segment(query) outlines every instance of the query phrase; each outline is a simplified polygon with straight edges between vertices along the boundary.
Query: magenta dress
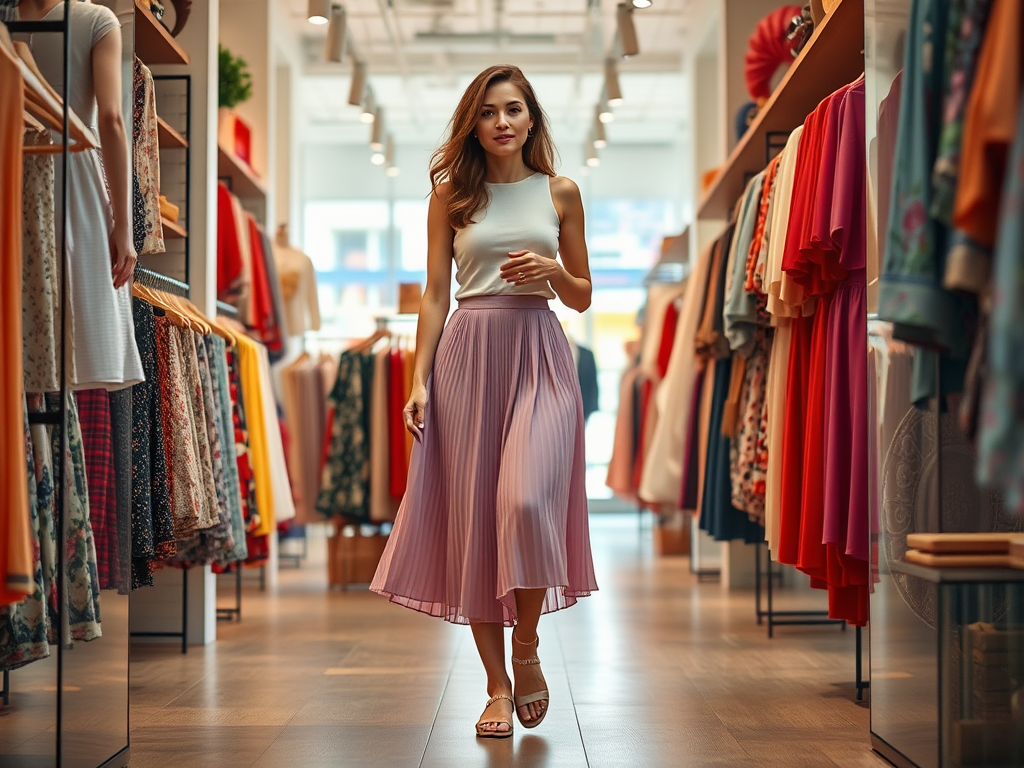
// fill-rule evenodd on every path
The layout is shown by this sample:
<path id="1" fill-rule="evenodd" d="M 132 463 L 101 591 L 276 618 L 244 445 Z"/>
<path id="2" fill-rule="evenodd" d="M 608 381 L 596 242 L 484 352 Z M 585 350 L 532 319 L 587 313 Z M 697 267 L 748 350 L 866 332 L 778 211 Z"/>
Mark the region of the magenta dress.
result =
<path id="1" fill-rule="evenodd" d="M 867 401 L 868 349 L 866 319 L 866 219 L 865 88 L 863 80 L 848 90 L 843 106 L 831 214 L 831 237 L 839 256 L 839 263 L 848 275 L 838 288 L 831 306 L 828 323 L 828 355 L 826 363 L 827 408 L 824 543 L 829 546 L 830 567 L 842 566 L 845 584 L 861 586 L 867 584 L 867 563 L 869 551 L 868 490 L 868 422 Z"/>

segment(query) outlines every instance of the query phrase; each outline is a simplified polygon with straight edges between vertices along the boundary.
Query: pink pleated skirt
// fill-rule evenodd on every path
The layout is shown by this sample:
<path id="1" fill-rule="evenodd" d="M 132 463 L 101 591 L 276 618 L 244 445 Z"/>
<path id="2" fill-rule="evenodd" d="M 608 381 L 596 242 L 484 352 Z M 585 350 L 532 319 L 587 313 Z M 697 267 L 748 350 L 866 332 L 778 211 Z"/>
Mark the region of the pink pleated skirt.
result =
<path id="1" fill-rule="evenodd" d="M 563 609 L 597 589 L 591 554 L 585 484 L 584 423 L 580 388 L 569 344 L 546 299 L 533 296 L 486 296 L 463 299 L 447 324 L 438 345 L 428 389 L 423 440 L 414 444 L 407 490 L 371 589 L 400 605 L 457 623 L 492 622 L 513 626 L 516 620 L 515 588 L 546 588 L 542 613 Z"/>

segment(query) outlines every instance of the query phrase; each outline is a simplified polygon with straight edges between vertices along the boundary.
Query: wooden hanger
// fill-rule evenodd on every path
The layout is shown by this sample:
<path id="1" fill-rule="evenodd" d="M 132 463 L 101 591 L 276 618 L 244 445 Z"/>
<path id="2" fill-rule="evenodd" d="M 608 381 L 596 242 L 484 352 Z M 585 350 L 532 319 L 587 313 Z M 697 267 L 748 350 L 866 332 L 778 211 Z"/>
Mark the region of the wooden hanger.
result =
<path id="1" fill-rule="evenodd" d="M 132 285 L 132 292 L 134 296 L 154 306 L 164 310 L 169 320 L 175 325 L 181 327 L 187 327 L 191 328 L 186 318 L 179 313 L 174 307 L 164 300 L 167 295 L 135 281 Z"/>
<path id="2" fill-rule="evenodd" d="M 359 353 L 369 351 L 377 342 L 383 338 L 391 338 L 393 334 L 389 329 L 377 329 L 371 336 L 364 340 L 355 344 L 347 349 L 348 352 Z"/>

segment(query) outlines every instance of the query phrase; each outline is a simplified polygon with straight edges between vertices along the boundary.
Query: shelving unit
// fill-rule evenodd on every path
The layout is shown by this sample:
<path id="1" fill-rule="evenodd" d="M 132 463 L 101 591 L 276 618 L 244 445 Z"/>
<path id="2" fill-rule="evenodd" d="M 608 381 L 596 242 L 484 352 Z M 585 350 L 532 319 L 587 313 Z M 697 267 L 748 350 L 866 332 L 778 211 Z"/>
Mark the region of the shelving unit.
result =
<path id="1" fill-rule="evenodd" d="M 148 0 L 135 0 L 135 29 L 136 51 L 142 61 L 148 65 L 163 64 L 186 65 L 190 63 L 189 56 L 150 11 Z"/>
<path id="2" fill-rule="evenodd" d="M 187 233 L 185 229 L 178 224 L 163 217 L 161 219 L 165 239 L 180 239 L 187 238 Z"/>
<path id="3" fill-rule="evenodd" d="M 158 128 L 158 143 L 160 148 L 168 148 L 172 149 L 181 148 L 187 148 L 188 144 L 187 139 L 171 126 L 162 118 L 158 116 L 157 120 Z"/>
<path id="4" fill-rule="evenodd" d="M 218 177 L 229 179 L 231 191 L 240 198 L 265 198 L 267 193 L 264 183 L 251 168 L 233 153 L 218 144 Z"/>
<path id="5" fill-rule="evenodd" d="M 863 38 L 864 0 L 842 0 L 816 28 L 811 38 L 728 158 L 700 203 L 697 215 L 699 219 L 726 219 L 751 176 L 765 167 L 765 141 L 769 134 L 793 131 L 823 99 L 843 85 L 853 81 L 864 72 Z"/>

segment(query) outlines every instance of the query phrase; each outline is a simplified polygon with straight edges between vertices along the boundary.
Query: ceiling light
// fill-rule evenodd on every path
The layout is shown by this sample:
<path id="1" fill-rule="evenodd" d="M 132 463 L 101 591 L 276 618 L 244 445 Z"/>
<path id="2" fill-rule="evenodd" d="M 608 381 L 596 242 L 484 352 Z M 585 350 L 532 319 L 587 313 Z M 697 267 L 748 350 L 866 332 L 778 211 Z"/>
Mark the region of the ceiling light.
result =
<path id="1" fill-rule="evenodd" d="M 606 101 L 604 99 L 598 106 L 598 118 L 601 123 L 609 123 L 614 121 L 615 117 L 614 113 Z"/>
<path id="2" fill-rule="evenodd" d="M 347 22 L 345 9 L 339 5 L 334 5 L 332 9 L 327 33 L 325 57 L 327 61 L 339 63 L 343 62 L 346 37 L 346 30 Z"/>
<path id="3" fill-rule="evenodd" d="M 360 121 L 368 124 L 374 122 L 375 118 L 375 100 L 372 91 L 367 90 L 362 106 L 362 111 L 360 115 Z"/>
<path id="4" fill-rule="evenodd" d="M 653 4 L 652 0 L 632 0 L 632 7 L 639 9 L 643 9 L 650 8 Z"/>
<path id="5" fill-rule="evenodd" d="M 370 142 L 370 148 L 378 152 L 383 150 L 384 146 L 384 128 L 383 109 L 378 107 L 375 113 Z"/>
<path id="6" fill-rule="evenodd" d="M 601 163 L 594 145 L 594 136 L 592 132 L 588 137 L 585 146 L 586 165 L 590 167 L 596 167 Z"/>
<path id="7" fill-rule="evenodd" d="M 392 166 L 387 168 L 386 168 L 385 172 L 387 176 L 392 177 L 397 177 L 400 173 L 400 169 L 396 166 Z"/>
<path id="8" fill-rule="evenodd" d="M 371 163 L 375 165 L 383 165 L 385 162 L 385 155 L 381 152 L 374 152 L 370 158 Z"/>
<path id="9" fill-rule="evenodd" d="M 315 25 L 324 25 L 329 23 L 331 11 L 331 0 L 308 0 L 307 7 L 307 18 L 309 22 Z"/>
<path id="10" fill-rule="evenodd" d="M 349 95 L 348 100 L 349 105 L 356 106 L 360 106 L 363 102 L 363 97 L 366 86 L 367 72 L 367 65 L 363 62 L 357 61 L 354 66 Z"/>
<path id="11" fill-rule="evenodd" d="M 623 103 L 623 97 L 620 85 L 616 60 L 608 57 L 605 61 L 605 89 L 608 104 L 614 106 Z"/>
<path id="12" fill-rule="evenodd" d="M 592 131 L 593 145 L 594 147 L 599 149 L 607 146 L 607 136 L 604 124 L 600 119 L 598 114 L 599 110 L 595 109 L 595 118 Z"/>
<path id="13" fill-rule="evenodd" d="M 394 167 L 395 143 L 392 135 L 389 134 L 386 140 L 385 149 L 384 151 L 385 163 L 388 168 Z"/>
<path id="14" fill-rule="evenodd" d="M 626 3 L 619 3 L 617 7 L 617 22 L 619 42 L 622 56 L 626 57 L 638 55 L 640 51 L 637 35 L 632 16 L 634 8 Z"/>

